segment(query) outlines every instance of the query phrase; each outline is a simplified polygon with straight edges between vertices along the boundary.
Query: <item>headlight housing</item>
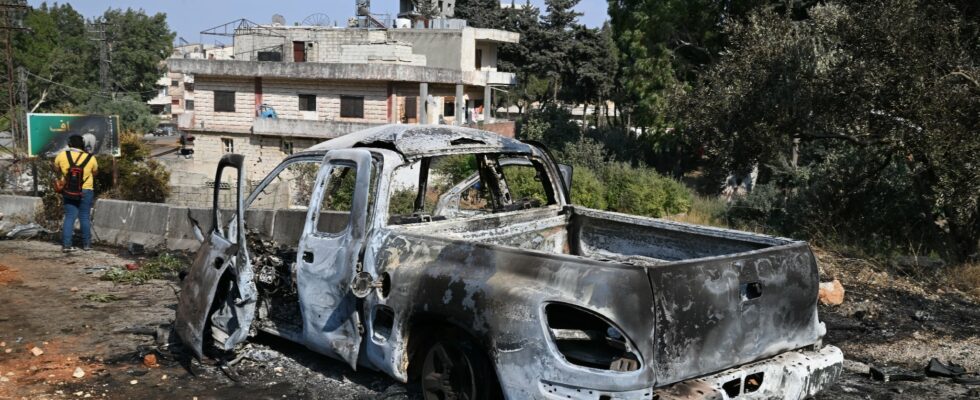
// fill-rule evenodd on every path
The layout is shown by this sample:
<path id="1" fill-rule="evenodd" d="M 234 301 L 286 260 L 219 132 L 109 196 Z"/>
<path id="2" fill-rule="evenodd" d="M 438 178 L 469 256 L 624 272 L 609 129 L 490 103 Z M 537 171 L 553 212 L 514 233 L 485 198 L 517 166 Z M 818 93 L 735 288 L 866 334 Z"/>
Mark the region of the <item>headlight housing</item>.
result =
<path id="1" fill-rule="evenodd" d="M 572 364 L 585 367 L 620 372 L 634 371 L 640 369 L 640 359 L 630 341 L 620 329 L 599 314 L 581 307 L 562 303 L 549 303 L 544 308 L 549 336 L 564 359 Z"/>

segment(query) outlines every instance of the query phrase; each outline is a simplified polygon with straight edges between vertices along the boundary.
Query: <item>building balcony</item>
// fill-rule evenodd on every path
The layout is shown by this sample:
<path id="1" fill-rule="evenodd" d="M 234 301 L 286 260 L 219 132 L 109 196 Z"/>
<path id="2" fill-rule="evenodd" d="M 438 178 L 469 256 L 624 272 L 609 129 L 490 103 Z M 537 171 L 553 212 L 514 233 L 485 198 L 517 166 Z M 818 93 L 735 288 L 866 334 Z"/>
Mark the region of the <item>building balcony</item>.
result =
<path id="1" fill-rule="evenodd" d="M 252 133 L 256 135 L 303 138 L 329 139 L 338 137 L 349 133 L 368 128 L 385 124 L 383 123 L 307 120 L 275 118 L 256 118 L 252 127 Z"/>

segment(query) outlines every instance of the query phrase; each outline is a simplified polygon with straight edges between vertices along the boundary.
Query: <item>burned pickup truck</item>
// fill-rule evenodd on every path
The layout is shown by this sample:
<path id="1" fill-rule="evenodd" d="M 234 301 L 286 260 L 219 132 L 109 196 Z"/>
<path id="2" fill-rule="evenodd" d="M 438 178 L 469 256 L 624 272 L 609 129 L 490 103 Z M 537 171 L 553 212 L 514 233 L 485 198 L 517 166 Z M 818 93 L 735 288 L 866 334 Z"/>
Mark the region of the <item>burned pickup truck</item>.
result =
<path id="1" fill-rule="evenodd" d="M 379 370 L 403 382 L 418 380 L 425 399 L 548 398 L 558 399 L 805 398 L 831 385 L 842 371 L 841 350 L 821 343 L 826 330 L 817 313 L 818 269 L 806 242 L 582 208 L 570 203 L 571 168 L 558 165 L 543 147 L 468 128 L 393 125 L 369 129 L 330 140 L 287 158 L 262 181 L 250 186 L 244 179 L 244 157 L 229 154 L 220 161 L 215 182 L 221 182 L 226 169 L 237 169 L 236 201 L 219 205 L 219 184 L 215 185 L 214 215 L 194 264 L 182 283 L 175 327 L 180 339 L 199 357 L 230 352 L 248 337 L 266 331 L 351 365 Z"/>

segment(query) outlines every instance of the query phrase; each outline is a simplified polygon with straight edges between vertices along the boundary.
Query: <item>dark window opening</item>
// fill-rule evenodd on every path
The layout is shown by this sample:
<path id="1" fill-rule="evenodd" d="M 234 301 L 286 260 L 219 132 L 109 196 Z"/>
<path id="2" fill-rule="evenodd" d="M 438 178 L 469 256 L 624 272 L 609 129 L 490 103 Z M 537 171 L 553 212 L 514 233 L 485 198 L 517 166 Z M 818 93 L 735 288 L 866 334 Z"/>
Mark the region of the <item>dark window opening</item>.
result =
<path id="1" fill-rule="evenodd" d="M 483 55 L 482 49 L 476 49 L 475 60 L 475 69 L 477 70 L 481 70 L 482 68 L 482 53 Z"/>
<path id="2" fill-rule="evenodd" d="M 194 110 L 194 100 L 185 100 L 185 109 L 190 111 Z"/>
<path id="3" fill-rule="evenodd" d="M 299 111 L 316 111 L 316 95 L 308 94 L 298 94 L 299 103 L 298 108 L 299 106 Z"/>
<path id="4" fill-rule="evenodd" d="M 235 91 L 214 91 L 214 112 L 235 112 Z"/>
<path id="5" fill-rule="evenodd" d="M 194 91 L 194 83 L 192 82 L 186 82 L 188 83 L 184 83 L 185 90 L 188 91 Z"/>
<path id="6" fill-rule="evenodd" d="M 451 117 L 455 116 L 455 111 L 456 105 L 455 101 L 450 101 L 447 97 L 447 99 L 444 104 L 443 116 L 447 117 Z"/>
<path id="7" fill-rule="evenodd" d="M 358 96 L 341 96 L 341 109 L 340 116 L 344 118 L 364 118 L 364 97 Z"/>
<path id="8" fill-rule="evenodd" d="M 405 119 L 412 119 L 417 118 L 417 97 L 405 97 Z"/>

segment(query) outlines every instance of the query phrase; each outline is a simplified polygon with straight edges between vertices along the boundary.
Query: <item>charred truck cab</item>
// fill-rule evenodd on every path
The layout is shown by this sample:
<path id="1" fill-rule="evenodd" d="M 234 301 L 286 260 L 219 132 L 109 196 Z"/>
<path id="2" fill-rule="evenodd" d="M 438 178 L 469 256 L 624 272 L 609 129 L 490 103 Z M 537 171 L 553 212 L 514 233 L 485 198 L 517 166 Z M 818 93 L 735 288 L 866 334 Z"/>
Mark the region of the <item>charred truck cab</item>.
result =
<path id="1" fill-rule="evenodd" d="M 218 166 L 216 183 L 227 167 L 237 169 L 236 200 L 222 204 L 215 184 L 215 212 L 194 265 L 182 284 L 176 323 L 177 335 L 200 358 L 210 349 L 229 351 L 259 331 L 281 336 L 351 365 L 382 371 L 401 381 L 419 380 L 425 398 L 591 399 L 806 398 L 831 385 L 842 371 L 842 351 L 820 343 L 826 331 L 817 314 L 818 266 L 806 242 L 588 209 L 570 204 L 571 169 L 557 165 L 542 147 L 477 130 L 443 126 L 390 125 L 357 132 L 320 144 L 286 159 L 245 197 L 242 156 L 227 155 Z"/>

